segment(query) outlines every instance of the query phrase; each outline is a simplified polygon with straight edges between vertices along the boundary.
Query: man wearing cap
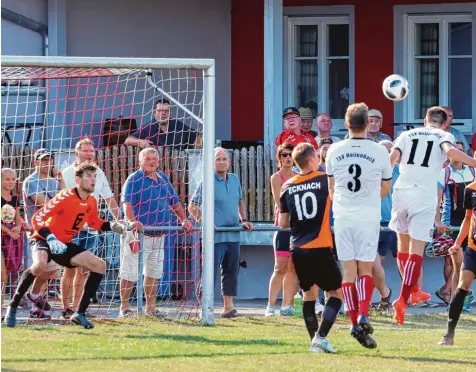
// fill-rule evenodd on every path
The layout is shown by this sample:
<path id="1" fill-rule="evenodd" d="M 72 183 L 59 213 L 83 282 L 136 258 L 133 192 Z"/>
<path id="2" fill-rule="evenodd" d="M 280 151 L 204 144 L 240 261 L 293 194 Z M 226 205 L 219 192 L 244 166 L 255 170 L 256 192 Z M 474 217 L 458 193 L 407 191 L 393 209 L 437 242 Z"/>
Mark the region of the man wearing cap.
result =
<path id="1" fill-rule="evenodd" d="M 33 160 L 35 171 L 24 180 L 23 185 L 23 195 L 26 215 L 29 223 L 31 223 L 31 217 L 61 190 L 65 188 L 62 172 L 53 167 L 54 163 L 54 158 L 50 151 L 44 148 L 40 148 L 34 153 Z M 36 317 L 40 318 L 49 317 L 51 308 L 44 298 L 40 295 L 42 288 L 46 281 L 59 267 L 51 260 L 47 266 L 45 273 L 35 279 L 31 292 L 27 294 L 27 298 L 35 304 L 37 308 L 30 311 L 30 317 Z"/>
<path id="2" fill-rule="evenodd" d="M 386 134 L 380 131 L 382 127 L 383 123 L 383 116 L 380 110 L 372 109 L 368 111 L 369 125 L 367 132 L 367 138 L 373 141 L 378 143 L 385 140 L 392 141 L 392 138 Z M 346 139 L 350 136 L 347 134 L 344 139 Z"/>
<path id="3" fill-rule="evenodd" d="M 319 144 L 322 139 L 327 138 L 331 138 L 333 143 L 340 141 L 340 138 L 333 136 L 331 136 L 331 130 L 333 125 L 331 117 L 326 113 L 322 113 L 317 115 L 316 119 L 316 123 L 318 131 L 316 136 L 315 137 L 316 142 Z"/>
<path id="4" fill-rule="evenodd" d="M 452 126 L 452 124 L 454 117 L 453 111 L 450 107 L 446 106 L 441 107 L 444 109 L 447 115 L 447 121 L 446 126 L 444 129 L 449 132 L 455 137 L 456 141 L 459 141 L 463 143 L 464 151 L 466 153 L 470 155 L 471 155 L 472 152 L 470 147 L 464 135 L 454 126 Z"/>
<path id="5" fill-rule="evenodd" d="M 301 119 L 299 111 L 296 107 L 288 107 L 283 110 L 283 115 L 282 113 L 285 129 L 275 138 L 275 145 L 278 146 L 286 142 L 291 143 L 295 146 L 300 143 L 310 143 L 315 149 L 319 148 L 313 136 L 309 133 L 304 133 L 301 129 Z"/>
<path id="6" fill-rule="evenodd" d="M 313 120 L 313 116 L 312 111 L 310 108 L 306 107 L 300 107 L 299 110 L 300 115 L 301 119 L 301 131 L 304 133 L 309 133 L 314 137 L 318 136 L 316 131 L 312 130 Z M 318 142 L 317 139 L 316 142 Z"/>

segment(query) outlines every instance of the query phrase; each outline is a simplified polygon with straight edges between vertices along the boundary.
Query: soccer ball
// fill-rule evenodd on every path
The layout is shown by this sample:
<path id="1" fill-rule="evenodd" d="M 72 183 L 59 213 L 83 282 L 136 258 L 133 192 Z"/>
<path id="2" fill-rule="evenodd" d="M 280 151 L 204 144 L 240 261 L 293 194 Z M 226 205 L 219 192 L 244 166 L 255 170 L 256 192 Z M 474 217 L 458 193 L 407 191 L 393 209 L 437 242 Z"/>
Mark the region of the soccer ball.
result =
<path id="1" fill-rule="evenodd" d="M 400 101 L 406 98 L 409 91 L 408 82 L 405 77 L 397 74 L 392 74 L 386 78 L 383 82 L 382 89 L 385 97 L 393 101 Z"/>

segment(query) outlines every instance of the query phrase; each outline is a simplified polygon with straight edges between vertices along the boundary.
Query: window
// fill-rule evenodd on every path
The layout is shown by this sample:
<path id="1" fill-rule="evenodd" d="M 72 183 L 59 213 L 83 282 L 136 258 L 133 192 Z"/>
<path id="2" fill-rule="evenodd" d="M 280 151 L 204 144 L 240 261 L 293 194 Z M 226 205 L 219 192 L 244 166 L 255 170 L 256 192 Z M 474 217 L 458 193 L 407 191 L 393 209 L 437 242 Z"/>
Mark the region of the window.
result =
<path id="1" fill-rule="evenodd" d="M 411 96 L 405 101 L 404 112 L 405 120 L 409 122 L 421 122 L 428 108 L 435 105 L 450 106 L 454 112 L 454 124 L 460 123 L 465 125 L 457 128 L 464 132 L 472 132 L 472 28 L 471 15 L 439 15 L 413 16 L 408 17 L 407 41 L 407 55 L 404 73 L 409 80 Z"/>
<path id="2" fill-rule="evenodd" d="M 349 25 L 349 17 L 328 17 L 293 17 L 288 19 L 287 52 L 287 94 L 285 98 L 288 105 L 300 106 L 309 106 L 315 113 L 324 112 L 329 113 L 333 119 L 334 126 L 333 131 L 343 128 L 343 121 L 347 107 L 354 100 L 353 77 L 353 58 L 351 52 Z"/>

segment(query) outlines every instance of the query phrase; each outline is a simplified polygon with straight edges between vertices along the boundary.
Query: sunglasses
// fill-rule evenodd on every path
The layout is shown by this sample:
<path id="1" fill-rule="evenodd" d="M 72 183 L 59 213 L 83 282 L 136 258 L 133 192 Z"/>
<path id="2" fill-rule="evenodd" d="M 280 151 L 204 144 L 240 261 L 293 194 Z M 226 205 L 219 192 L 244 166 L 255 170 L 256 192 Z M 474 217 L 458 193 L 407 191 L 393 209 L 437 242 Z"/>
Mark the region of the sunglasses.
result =
<path id="1" fill-rule="evenodd" d="M 291 153 L 280 153 L 280 157 L 283 158 L 291 157 Z"/>

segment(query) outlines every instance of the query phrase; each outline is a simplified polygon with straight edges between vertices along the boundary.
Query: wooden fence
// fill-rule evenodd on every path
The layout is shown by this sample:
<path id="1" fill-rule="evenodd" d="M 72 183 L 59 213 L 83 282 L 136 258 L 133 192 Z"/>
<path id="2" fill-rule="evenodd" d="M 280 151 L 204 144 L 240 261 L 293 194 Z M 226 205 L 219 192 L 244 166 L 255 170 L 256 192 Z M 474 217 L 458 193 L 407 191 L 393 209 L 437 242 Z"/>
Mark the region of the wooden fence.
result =
<path id="1" fill-rule="evenodd" d="M 248 218 L 252 221 L 272 221 L 274 205 L 269 182 L 270 177 L 276 170 L 276 164 L 273 147 L 263 146 L 259 146 L 232 150 L 228 150 L 231 162 L 230 171 L 238 175 L 242 184 L 244 202 L 248 209 Z M 114 146 L 99 149 L 97 153 L 98 164 L 108 179 L 114 194 L 119 197 L 121 193 L 121 189 L 128 175 L 139 168 L 138 157 L 138 148 L 127 146 Z M 159 169 L 167 175 L 178 194 L 182 203 L 188 204 L 189 200 L 188 186 L 189 182 L 188 156 L 186 152 L 182 151 L 158 148 L 160 156 Z M 2 166 L 17 170 L 19 181 L 19 190 L 24 179 L 33 172 L 33 155 L 36 149 L 11 145 L 2 144 Z"/>

